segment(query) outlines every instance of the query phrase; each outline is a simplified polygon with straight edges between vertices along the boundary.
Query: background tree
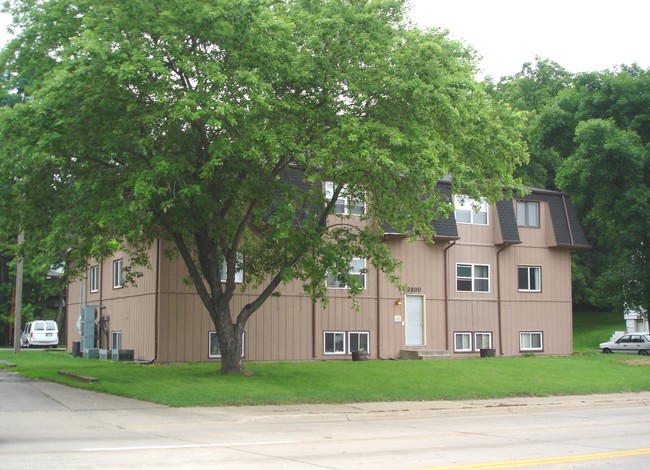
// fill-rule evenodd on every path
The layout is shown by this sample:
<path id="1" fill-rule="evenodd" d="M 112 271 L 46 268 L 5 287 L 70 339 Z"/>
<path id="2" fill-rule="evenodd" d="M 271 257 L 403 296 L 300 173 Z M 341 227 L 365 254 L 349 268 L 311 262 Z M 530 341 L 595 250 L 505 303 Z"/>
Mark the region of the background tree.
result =
<path id="1" fill-rule="evenodd" d="M 520 72 L 512 76 L 502 77 L 497 84 L 487 82 L 491 93 L 495 99 L 503 101 L 522 113 L 525 118 L 524 138 L 527 143 L 530 156 L 529 161 L 517 169 L 515 174 L 521 178 L 524 183 L 531 186 L 549 189 L 557 189 L 555 180 L 556 170 L 563 159 L 555 148 L 543 145 L 538 130 L 540 126 L 540 118 L 545 107 L 553 102 L 561 91 L 571 86 L 573 82 L 573 75 L 568 72 L 557 63 L 551 60 L 536 57 L 534 63 L 524 63 Z"/>
<path id="2" fill-rule="evenodd" d="M 242 372 L 241 335 L 248 319 L 282 283 L 297 278 L 314 299 L 326 299 L 324 278 L 332 271 L 356 293 L 360 287 L 348 273 L 352 257 L 366 258 L 392 278 L 395 266 L 378 227 L 385 221 L 406 234 L 432 241 L 431 220 L 451 209 L 433 193 L 437 179 L 451 172 L 456 190 L 474 197 L 499 198 L 503 186 L 514 186 L 512 172 L 526 158 L 517 118 L 507 107 L 494 104 L 474 79 L 475 61 L 473 53 L 437 30 L 419 31 L 405 22 L 404 0 L 239 0 L 25 1 L 8 2 L 20 35 L 3 51 L 3 88 L 19 101 L 0 112 L 0 134 L 4 140 L 2 171 L 16 183 L 11 190 L 21 209 L 14 215 L 27 232 L 33 230 L 42 249 L 55 256 L 71 246 L 70 265 L 84 271 L 88 257 L 102 258 L 118 249 L 130 250 L 133 265 L 147 262 L 145 250 L 156 237 L 172 240 L 216 329 L 222 355 L 221 372 Z M 366 203 L 366 227 L 328 226 L 328 217 L 342 193 Z M 261 294 L 238 312 L 231 312 L 236 270 L 245 266 L 244 290 L 255 286 Z M 228 278 L 222 283 L 219 270 L 224 261 Z M 323 181 L 334 182 L 332 190 L 325 193 Z"/>
<path id="3" fill-rule="evenodd" d="M 558 151 L 562 158 L 557 181 L 560 188 L 569 191 L 595 249 L 590 253 L 581 254 L 582 263 L 594 276 L 590 283 L 589 300 L 596 305 L 622 308 L 624 304 L 634 308 L 643 308 L 647 312 L 650 305 L 649 261 L 650 253 L 650 73 L 636 66 L 623 66 L 620 70 L 579 74 L 576 78 L 573 86 L 560 93 L 555 102 L 543 109 L 539 131 L 543 144 Z"/>

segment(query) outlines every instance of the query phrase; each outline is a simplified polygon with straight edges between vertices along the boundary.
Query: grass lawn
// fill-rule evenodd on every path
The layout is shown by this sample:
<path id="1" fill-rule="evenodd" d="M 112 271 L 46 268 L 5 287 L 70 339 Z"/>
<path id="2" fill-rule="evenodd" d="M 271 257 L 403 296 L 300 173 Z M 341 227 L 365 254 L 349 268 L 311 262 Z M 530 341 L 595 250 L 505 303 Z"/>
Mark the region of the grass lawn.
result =
<path id="1" fill-rule="evenodd" d="M 343 403 L 367 401 L 456 400 L 518 396 L 605 393 L 650 390 L 650 358 L 640 362 L 638 356 L 604 355 L 596 353 L 597 343 L 608 338 L 615 329 L 621 329 L 621 320 L 616 321 L 613 328 L 611 315 L 593 317 L 586 314 L 574 320 L 577 354 L 566 357 L 531 356 L 527 357 L 455 359 L 427 361 L 400 361 L 248 363 L 247 368 L 256 375 L 251 377 L 221 376 L 215 363 L 148 365 L 74 358 L 65 352 L 47 351 L 24 351 L 17 355 L 10 351 L 0 351 L 0 359 L 15 363 L 19 372 L 25 376 L 64 383 L 78 387 L 176 406 L 207 406 L 310 403 Z M 58 374 L 59 369 L 97 378 L 96 382 L 86 383 Z"/>

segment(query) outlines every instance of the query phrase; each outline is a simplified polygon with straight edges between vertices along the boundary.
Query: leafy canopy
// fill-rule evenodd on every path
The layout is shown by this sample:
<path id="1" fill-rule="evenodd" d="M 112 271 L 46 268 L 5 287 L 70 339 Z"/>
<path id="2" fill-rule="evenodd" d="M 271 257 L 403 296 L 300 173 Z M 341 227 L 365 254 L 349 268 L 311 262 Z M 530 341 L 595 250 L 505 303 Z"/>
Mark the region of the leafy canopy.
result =
<path id="1" fill-rule="evenodd" d="M 518 116 L 507 107 L 493 103 L 475 79 L 474 53 L 437 30 L 422 31 L 407 24 L 403 0 L 157 0 L 107 1 L 19 0 L 7 2 L 19 33 L 2 54 L 2 93 L 12 102 L 0 111 L 0 132 L 3 142 L 2 178 L 12 182 L 8 198 L 14 198 L 17 220 L 43 249 L 57 255 L 72 247 L 71 258 L 82 270 L 88 256 L 101 258 L 120 248 L 131 251 L 134 263 L 145 263 L 144 251 L 154 238 L 173 240 L 217 329 L 222 350 L 229 348 L 224 331 L 236 332 L 281 282 L 299 278 L 314 298 L 325 298 L 324 277 L 332 269 L 355 287 L 345 270 L 353 256 L 370 258 L 376 267 L 391 273 L 396 267 L 381 240 L 380 224 L 387 223 L 405 233 L 432 240 L 431 220 L 450 209 L 433 194 L 437 180 L 452 173 L 456 190 L 474 197 L 500 198 L 502 187 L 514 187 L 513 170 L 526 159 Z M 366 223 L 355 229 L 346 224 L 327 225 L 336 200 L 343 190 L 366 203 Z M 234 291 L 234 271 L 243 258 L 246 266 L 246 283 L 262 287 L 258 299 L 233 318 L 227 304 Z M 222 284 L 219 274 L 221 259 L 227 262 L 228 281 Z M 327 199 L 323 181 L 335 181 L 335 189 Z"/>

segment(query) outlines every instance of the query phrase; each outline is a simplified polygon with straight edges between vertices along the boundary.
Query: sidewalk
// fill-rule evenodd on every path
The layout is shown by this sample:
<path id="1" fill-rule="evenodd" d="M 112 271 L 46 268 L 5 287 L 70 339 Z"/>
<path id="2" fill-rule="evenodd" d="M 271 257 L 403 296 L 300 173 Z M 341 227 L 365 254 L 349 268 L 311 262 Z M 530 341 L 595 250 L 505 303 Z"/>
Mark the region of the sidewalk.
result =
<path id="1" fill-rule="evenodd" d="M 333 404 L 275 405 L 251 406 L 197 407 L 175 409 L 187 415 L 199 415 L 230 422 L 288 422 L 317 420 L 361 420 L 391 418 L 400 415 L 405 417 L 457 415 L 463 414 L 468 415 L 530 412 L 534 410 L 572 409 L 621 406 L 650 406 L 650 391 L 635 393 L 602 394 L 573 396 L 521 397 L 480 400 L 401 402 L 381 402 Z M 174 409 L 163 405 L 69 387 L 55 383 L 22 378 L 9 370 L 0 369 L 0 411 L 70 411 L 74 412 L 155 410 Z"/>

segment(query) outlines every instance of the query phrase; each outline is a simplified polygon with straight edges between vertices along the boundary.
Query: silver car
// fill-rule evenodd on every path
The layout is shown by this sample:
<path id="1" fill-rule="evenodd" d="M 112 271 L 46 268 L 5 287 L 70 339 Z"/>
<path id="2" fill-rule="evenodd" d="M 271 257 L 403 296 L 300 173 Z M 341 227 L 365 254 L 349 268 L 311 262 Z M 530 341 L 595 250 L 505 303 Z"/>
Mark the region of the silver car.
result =
<path id="1" fill-rule="evenodd" d="M 599 351 L 605 354 L 620 353 L 646 355 L 650 355 L 650 334 L 646 332 L 637 332 L 623 335 L 617 341 L 604 342 L 599 345 Z"/>

